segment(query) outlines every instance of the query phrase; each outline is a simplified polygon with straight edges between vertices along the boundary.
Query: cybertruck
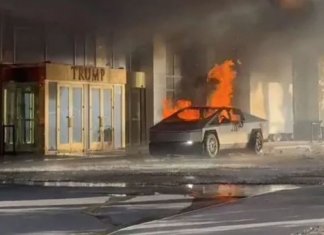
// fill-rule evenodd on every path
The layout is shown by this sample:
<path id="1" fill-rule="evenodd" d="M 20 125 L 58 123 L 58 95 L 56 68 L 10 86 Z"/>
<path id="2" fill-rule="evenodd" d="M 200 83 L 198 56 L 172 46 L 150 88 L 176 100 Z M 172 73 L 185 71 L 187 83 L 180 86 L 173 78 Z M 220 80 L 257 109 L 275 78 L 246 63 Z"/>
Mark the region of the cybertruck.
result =
<path id="1" fill-rule="evenodd" d="M 214 159 L 219 154 L 220 150 L 227 149 L 247 148 L 258 154 L 262 153 L 263 144 L 268 135 L 267 120 L 255 116 L 241 112 L 239 109 L 230 107 L 189 107 L 180 110 L 160 122 L 154 126 L 150 128 L 150 139 L 149 148 L 150 154 L 158 156 L 172 154 L 202 154 Z"/>

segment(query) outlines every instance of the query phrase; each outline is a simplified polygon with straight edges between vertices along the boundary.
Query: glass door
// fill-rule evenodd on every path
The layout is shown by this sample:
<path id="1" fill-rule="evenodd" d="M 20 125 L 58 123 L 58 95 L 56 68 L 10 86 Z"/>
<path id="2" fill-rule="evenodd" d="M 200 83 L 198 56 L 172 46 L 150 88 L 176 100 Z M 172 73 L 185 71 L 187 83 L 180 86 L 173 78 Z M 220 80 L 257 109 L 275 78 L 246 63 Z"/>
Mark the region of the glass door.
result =
<path id="1" fill-rule="evenodd" d="M 103 99 L 102 103 L 103 103 L 102 109 L 103 107 L 103 113 L 102 111 L 103 117 L 103 148 L 107 150 L 112 148 L 113 140 L 112 112 L 112 89 L 110 88 L 105 88 L 102 90 L 103 94 Z"/>
<path id="2" fill-rule="evenodd" d="M 36 109 L 37 105 L 36 92 L 36 85 L 26 84 L 16 84 L 9 84 L 4 90 L 4 120 L 5 134 L 4 138 L 5 146 L 5 151 L 9 151 L 15 148 L 18 151 L 32 151 L 36 146 L 36 132 L 37 122 Z"/>
<path id="3" fill-rule="evenodd" d="M 83 110 L 84 106 L 83 101 L 83 88 L 81 84 L 80 86 L 74 85 L 58 85 L 58 102 L 57 106 L 58 124 L 57 134 L 58 140 L 58 152 L 83 152 L 83 133 L 84 129 L 83 124 Z"/>
<path id="4" fill-rule="evenodd" d="M 83 139 L 84 128 L 83 123 L 84 123 L 83 118 L 84 103 L 83 102 L 83 87 L 81 86 L 73 86 L 70 88 L 70 92 L 72 92 L 71 99 L 72 106 L 70 109 L 70 116 L 71 122 L 70 126 L 71 146 L 71 151 L 73 152 L 77 152 L 81 150 L 83 151 L 84 150 Z"/>
<path id="5" fill-rule="evenodd" d="M 101 124 L 102 126 L 101 119 L 101 99 L 100 94 L 101 89 L 98 87 L 94 87 L 90 88 L 90 104 L 89 108 L 90 114 L 90 149 L 93 150 L 99 150 L 103 148 L 102 144 L 101 133 Z"/>
<path id="6" fill-rule="evenodd" d="M 112 147 L 113 139 L 112 114 L 112 89 L 109 87 L 104 87 L 90 86 L 90 98 L 89 102 L 90 122 L 89 128 L 90 132 L 90 150 L 107 150 Z"/>
<path id="7" fill-rule="evenodd" d="M 70 150 L 70 100 L 70 96 L 69 87 L 67 86 L 59 86 L 58 89 L 58 108 L 57 112 L 58 116 L 58 130 L 57 128 L 58 133 L 57 138 L 58 136 L 58 151 L 69 152 Z"/>

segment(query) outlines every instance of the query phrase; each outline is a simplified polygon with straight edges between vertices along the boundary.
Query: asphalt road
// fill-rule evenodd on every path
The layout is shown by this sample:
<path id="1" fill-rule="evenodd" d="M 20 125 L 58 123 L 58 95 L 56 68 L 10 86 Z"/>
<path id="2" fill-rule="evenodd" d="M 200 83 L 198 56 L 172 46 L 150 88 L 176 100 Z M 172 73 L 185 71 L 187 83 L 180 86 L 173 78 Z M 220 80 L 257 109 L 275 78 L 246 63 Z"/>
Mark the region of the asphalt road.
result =
<path id="1" fill-rule="evenodd" d="M 197 203 L 193 203 L 193 198 L 187 195 L 171 194 L 167 194 L 137 195 L 111 194 L 113 190 L 105 188 L 73 188 L 51 187 L 19 186 L 8 185 L 10 186 L 0 186 L 0 235 L 25 234 L 37 234 L 42 235 L 51 234 L 106 234 L 124 227 L 144 222 L 162 218 L 180 213 L 188 209 L 194 209 L 211 204 L 207 201 Z"/>
<path id="2" fill-rule="evenodd" d="M 138 234 L 143 235 L 154 234 L 158 235 L 183 234 L 195 234 L 199 235 L 206 234 L 239 235 L 269 234 L 292 235 L 317 235 L 324 234 L 324 194 L 324 186 L 316 187 L 305 187 L 297 189 L 281 191 L 240 200 L 233 202 L 198 210 L 164 219 L 129 227 L 112 234 L 119 235 L 123 234 L 132 235 Z"/>
<path id="3" fill-rule="evenodd" d="M 86 209 L 105 203 L 109 198 L 106 192 L 98 189 L 55 188 L 46 188 L 22 186 L 0 186 L 0 235 L 19 234 L 69 234 L 82 232 L 89 234 L 89 233 L 105 231 L 106 227 L 100 220 L 86 213 Z"/>

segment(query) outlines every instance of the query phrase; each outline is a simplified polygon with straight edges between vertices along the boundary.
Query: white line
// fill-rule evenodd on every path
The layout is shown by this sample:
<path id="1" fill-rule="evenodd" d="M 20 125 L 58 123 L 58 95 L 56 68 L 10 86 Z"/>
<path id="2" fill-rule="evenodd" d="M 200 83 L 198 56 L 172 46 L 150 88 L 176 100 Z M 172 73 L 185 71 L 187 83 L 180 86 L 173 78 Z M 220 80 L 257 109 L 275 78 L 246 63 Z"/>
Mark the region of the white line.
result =
<path id="1" fill-rule="evenodd" d="M 321 218 L 317 219 L 296 220 L 288 221 L 272 222 L 256 223 L 236 225 L 220 226 L 219 226 L 204 228 L 203 227 L 197 228 L 191 228 L 185 225 L 183 229 L 180 227 L 176 228 L 176 231 L 180 234 L 202 234 L 208 232 L 215 232 L 230 231 L 244 229 L 250 229 L 266 227 L 279 226 L 303 225 L 318 224 L 322 223 L 324 222 L 324 218 Z M 163 224 L 155 223 L 155 227 L 157 231 L 154 232 L 154 234 L 171 234 L 169 233 L 173 231 L 172 230 L 158 231 L 160 227 L 161 228 L 168 228 L 167 224 Z M 145 227 L 143 227 L 143 232 L 139 232 L 136 234 L 141 235 L 148 235 L 153 233 L 151 232 L 145 232 Z M 121 231 L 131 231 L 134 229 L 140 229 L 139 226 L 133 226 Z"/>
<path id="2" fill-rule="evenodd" d="M 1 209 L 0 207 L 0 213 L 5 213 L 9 214 L 16 213 L 26 213 L 33 212 L 33 213 L 37 212 L 41 212 L 45 211 L 46 213 L 52 211 L 59 211 L 57 212 L 76 210 L 84 210 L 88 208 L 87 206 L 83 205 L 84 206 L 76 207 L 72 207 L 74 208 L 68 207 L 37 207 L 19 208 L 12 208 L 14 209 L 9 208 Z"/>
<path id="3" fill-rule="evenodd" d="M 15 207 L 30 206 L 55 206 L 70 205 L 74 205 L 95 204 L 101 204 L 106 202 L 109 198 L 108 196 L 104 197 L 97 197 L 79 198 L 75 198 L 55 199 L 49 199 L 31 200 L 27 200 L 7 201 L 0 201 L 0 209 L 3 208 Z"/>
<path id="4" fill-rule="evenodd" d="M 234 220 L 222 221 L 224 220 L 218 221 L 209 221 L 203 222 L 205 221 L 197 222 L 179 222 L 167 221 L 163 221 L 163 223 L 165 222 L 167 228 L 183 226 L 189 226 L 202 225 L 200 226 L 206 225 L 210 225 L 215 224 L 213 225 L 224 223 L 244 222 L 250 221 L 248 222 L 250 222 L 254 220 L 255 219 L 242 219 L 240 220 Z M 146 229 L 155 228 L 157 227 L 155 223 L 148 223 L 144 225 L 138 225 L 134 228 L 139 229 Z M 131 230 L 135 227 L 128 227 L 122 230 L 123 231 Z"/>

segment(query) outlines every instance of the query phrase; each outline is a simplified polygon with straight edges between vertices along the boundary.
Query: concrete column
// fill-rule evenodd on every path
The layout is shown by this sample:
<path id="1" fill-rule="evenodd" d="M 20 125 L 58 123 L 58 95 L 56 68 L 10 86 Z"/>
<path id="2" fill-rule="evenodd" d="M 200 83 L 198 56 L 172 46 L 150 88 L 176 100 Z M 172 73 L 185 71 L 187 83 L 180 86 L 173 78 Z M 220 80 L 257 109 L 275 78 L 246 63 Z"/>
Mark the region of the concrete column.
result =
<path id="1" fill-rule="evenodd" d="M 156 35 L 153 39 L 153 119 L 154 125 L 161 120 L 163 116 L 163 102 L 166 98 L 166 66 L 167 52 L 165 39 L 160 35 Z"/>
<path id="2" fill-rule="evenodd" d="M 319 120 L 319 101 L 318 84 L 319 80 L 318 65 L 318 59 L 315 54 L 303 53 L 299 53 L 294 59 L 293 91 L 294 111 L 294 134 L 296 139 L 306 140 L 310 140 L 312 137 L 312 122 Z"/>

